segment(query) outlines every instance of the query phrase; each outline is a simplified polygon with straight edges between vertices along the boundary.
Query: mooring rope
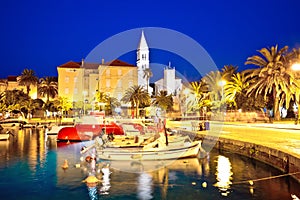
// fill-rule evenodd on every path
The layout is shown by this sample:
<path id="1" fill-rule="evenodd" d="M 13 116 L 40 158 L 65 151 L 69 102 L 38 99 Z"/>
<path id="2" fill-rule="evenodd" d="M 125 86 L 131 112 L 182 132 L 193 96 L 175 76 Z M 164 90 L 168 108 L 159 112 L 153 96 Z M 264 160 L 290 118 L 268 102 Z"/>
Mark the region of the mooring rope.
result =
<path id="1" fill-rule="evenodd" d="M 267 177 L 255 179 L 253 179 L 242 181 L 232 183 L 232 185 L 238 184 L 249 183 L 251 185 L 253 185 L 254 182 L 262 181 L 267 180 L 278 178 L 292 175 L 299 174 L 300 174 L 300 170 L 299 172 L 295 172 L 286 174 L 279 175 Z"/>

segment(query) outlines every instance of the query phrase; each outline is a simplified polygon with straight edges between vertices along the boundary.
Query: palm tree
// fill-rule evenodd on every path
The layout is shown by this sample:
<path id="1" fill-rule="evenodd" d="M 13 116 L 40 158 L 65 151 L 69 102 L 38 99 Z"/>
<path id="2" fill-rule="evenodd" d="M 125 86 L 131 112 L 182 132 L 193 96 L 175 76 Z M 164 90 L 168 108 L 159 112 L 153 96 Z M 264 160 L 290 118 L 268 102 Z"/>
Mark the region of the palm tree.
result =
<path id="1" fill-rule="evenodd" d="M 149 104 L 150 101 L 150 97 L 147 91 L 144 90 L 142 86 L 139 86 L 135 85 L 127 89 L 124 95 L 121 100 L 122 102 L 127 103 L 131 103 L 132 108 L 134 108 L 135 106 L 136 112 L 136 117 L 138 117 L 138 109 L 141 104 Z"/>
<path id="2" fill-rule="evenodd" d="M 195 99 L 194 103 L 192 107 L 198 109 L 199 109 L 200 115 L 201 117 L 202 115 L 203 109 L 209 106 L 210 103 L 208 90 L 208 86 L 204 80 L 201 80 L 197 82 L 193 82 L 191 83 L 192 91 L 193 95 L 194 93 Z"/>
<path id="3" fill-rule="evenodd" d="M 105 105 L 106 107 L 109 103 L 110 98 L 108 94 L 105 94 L 107 93 L 97 91 L 96 94 L 96 101 L 97 101 L 99 106 L 99 110 L 102 111 L 102 107 L 101 104 Z"/>
<path id="4" fill-rule="evenodd" d="M 155 100 L 153 102 L 154 105 L 158 105 L 161 108 L 166 111 L 171 111 L 174 103 L 173 100 L 173 99 L 172 95 L 168 95 L 167 92 L 168 91 L 161 90 L 157 96 L 155 96 Z"/>
<path id="5" fill-rule="evenodd" d="M 237 106 L 237 97 L 241 95 L 246 97 L 246 90 L 249 85 L 249 81 L 248 83 L 247 80 L 245 76 L 245 73 L 241 72 L 243 73 L 237 73 L 232 75 L 231 79 L 224 87 L 226 99 L 229 102 L 233 102 L 234 106 L 238 107 Z"/>
<path id="6" fill-rule="evenodd" d="M 288 65 L 285 56 L 288 50 L 288 46 L 283 47 L 283 48 L 278 50 L 278 46 L 277 45 L 270 48 L 263 48 L 258 51 L 261 55 L 256 55 L 247 58 L 246 65 L 251 64 L 259 67 L 259 68 L 251 70 L 250 79 L 250 85 L 246 94 L 250 94 L 254 93 L 256 97 L 260 94 L 264 94 L 264 99 L 266 100 L 268 95 L 271 94 L 274 102 L 273 109 L 275 120 L 279 120 L 280 118 L 279 106 L 282 106 L 284 102 L 288 109 L 289 103 L 295 93 L 296 88 L 299 88 L 299 85 L 295 79 L 293 73 L 290 73 L 290 70 L 288 70 Z"/>
<path id="7" fill-rule="evenodd" d="M 22 86 L 26 86 L 26 94 L 29 95 L 30 90 L 30 86 L 32 85 L 36 85 L 38 81 L 38 77 L 36 76 L 34 71 L 30 69 L 24 69 L 21 75 L 21 76 L 18 77 L 18 84 Z"/>
<path id="8" fill-rule="evenodd" d="M 207 84 L 208 94 L 209 92 L 210 99 L 212 102 L 213 103 L 220 102 L 220 101 L 222 98 L 222 89 L 223 89 L 220 83 L 223 79 L 222 80 L 222 75 L 220 71 L 211 71 L 211 72 L 207 74 L 207 75 L 203 77 L 203 81 Z"/>
<path id="9" fill-rule="evenodd" d="M 40 81 L 38 88 L 38 93 L 43 97 L 47 96 L 47 102 L 49 102 L 49 98 L 55 98 L 58 94 L 58 86 L 57 82 L 54 77 L 44 77 L 46 78 L 41 78 Z"/>
<path id="10" fill-rule="evenodd" d="M 149 92 L 148 88 L 149 86 L 149 80 L 153 75 L 153 74 L 150 68 L 145 68 L 144 71 L 144 76 L 142 77 L 147 79 L 147 92 Z"/>
<path id="11" fill-rule="evenodd" d="M 229 65 L 225 65 L 222 69 L 222 78 L 227 81 L 230 81 L 233 75 L 237 73 L 238 66 L 237 68 L 237 66 Z"/>
<path id="12" fill-rule="evenodd" d="M 32 111 L 38 108 L 39 108 L 40 104 L 35 101 L 34 100 L 30 98 L 31 99 L 27 99 L 27 100 L 22 102 L 20 106 L 22 111 L 23 112 L 27 113 L 27 117 L 30 118 L 31 118 Z"/>

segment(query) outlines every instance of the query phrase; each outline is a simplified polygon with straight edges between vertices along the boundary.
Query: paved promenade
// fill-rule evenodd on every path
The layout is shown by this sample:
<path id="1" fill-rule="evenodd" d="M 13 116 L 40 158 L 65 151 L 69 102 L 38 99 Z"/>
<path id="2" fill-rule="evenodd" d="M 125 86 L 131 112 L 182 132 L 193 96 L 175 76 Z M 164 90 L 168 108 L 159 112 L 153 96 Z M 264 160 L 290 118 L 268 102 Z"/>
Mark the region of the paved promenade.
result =
<path id="1" fill-rule="evenodd" d="M 281 123 L 283 122 L 277 123 L 243 123 L 227 122 L 222 123 L 224 124 L 216 123 L 211 124 L 213 131 L 213 126 L 221 126 L 221 129 L 216 130 L 220 130 L 219 137 L 248 142 L 268 147 L 280 150 L 284 152 L 297 157 L 300 158 L 300 125 L 296 125 L 291 122 Z M 212 132 L 204 131 L 208 134 L 212 134 Z M 198 131 L 199 134 L 203 132 Z"/>
<path id="2" fill-rule="evenodd" d="M 300 124 L 296 125 L 291 121 L 289 122 L 260 123 L 252 123 L 230 122 L 210 122 L 210 131 L 197 131 L 198 134 L 208 135 L 220 137 L 229 139 L 242 141 L 264 146 L 280 150 L 288 154 L 293 155 L 300 158 Z M 191 121 L 178 121 L 180 122 L 169 121 L 169 126 L 187 130 L 192 131 Z"/>

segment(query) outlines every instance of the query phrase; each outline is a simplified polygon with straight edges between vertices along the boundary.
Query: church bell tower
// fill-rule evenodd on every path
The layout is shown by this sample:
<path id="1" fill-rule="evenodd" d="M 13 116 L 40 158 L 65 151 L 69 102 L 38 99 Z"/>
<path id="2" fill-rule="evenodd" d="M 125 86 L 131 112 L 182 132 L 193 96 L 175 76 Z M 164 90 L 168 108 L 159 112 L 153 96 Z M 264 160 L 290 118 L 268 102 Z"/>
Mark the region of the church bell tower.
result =
<path id="1" fill-rule="evenodd" d="M 149 48 L 147 42 L 145 38 L 144 31 L 142 31 L 142 32 L 139 44 L 137 50 L 137 58 L 138 76 L 138 84 L 139 86 L 143 86 L 146 89 L 149 84 L 149 81 L 145 75 L 145 69 L 149 69 Z"/>

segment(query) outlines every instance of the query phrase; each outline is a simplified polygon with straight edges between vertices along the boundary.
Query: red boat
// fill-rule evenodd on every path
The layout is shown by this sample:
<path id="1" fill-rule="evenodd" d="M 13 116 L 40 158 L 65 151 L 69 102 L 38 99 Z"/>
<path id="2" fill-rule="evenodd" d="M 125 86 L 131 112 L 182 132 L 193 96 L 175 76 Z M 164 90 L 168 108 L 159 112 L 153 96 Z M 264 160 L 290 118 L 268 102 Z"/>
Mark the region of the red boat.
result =
<path id="1" fill-rule="evenodd" d="M 61 129 L 58 133 L 57 138 L 58 141 L 85 141 L 94 139 L 95 137 L 100 135 L 103 131 L 107 134 L 120 135 L 124 135 L 124 131 L 123 130 L 120 126 L 113 122 L 111 122 L 107 124 L 77 124 L 73 127 L 65 127 Z"/>

